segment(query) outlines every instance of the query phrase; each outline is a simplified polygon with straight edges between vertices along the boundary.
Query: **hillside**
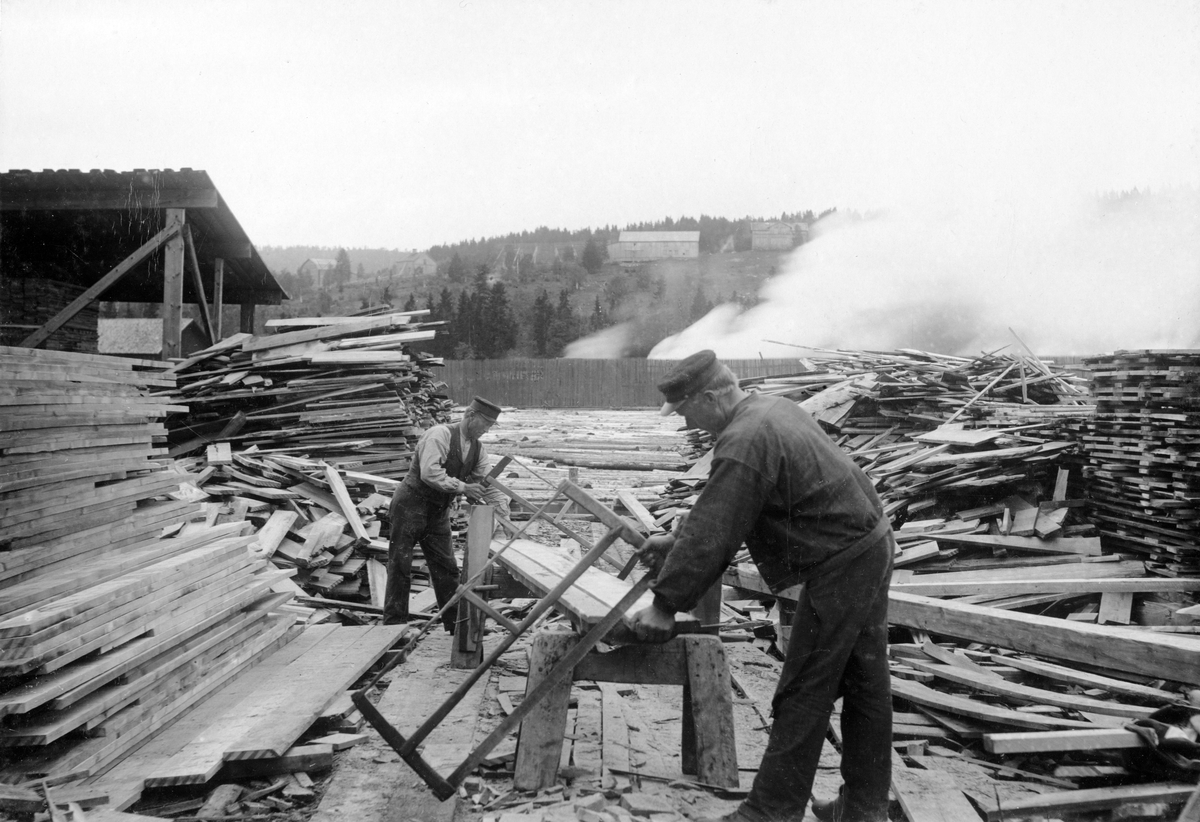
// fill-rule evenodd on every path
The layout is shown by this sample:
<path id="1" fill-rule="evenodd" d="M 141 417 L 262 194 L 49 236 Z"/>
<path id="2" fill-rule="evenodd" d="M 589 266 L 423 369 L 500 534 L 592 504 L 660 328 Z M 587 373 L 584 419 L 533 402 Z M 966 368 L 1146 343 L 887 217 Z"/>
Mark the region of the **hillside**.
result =
<path id="1" fill-rule="evenodd" d="M 617 323 L 631 323 L 629 339 L 620 351 L 609 351 L 609 355 L 643 356 L 662 338 L 684 329 L 718 302 L 737 301 L 750 306 L 764 283 L 780 269 L 787 252 L 746 252 L 704 255 L 692 260 L 667 260 L 645 263 L 627 271 L 607 261 L 593 276 L 577 263 L 488 268 L 488 292 L 501 284 L 516 327 L 515 344 L 504 352 L 514 356 L 557 356 L 566 344 Z M 447 346 L 431 346 L 432 353 L 454 358 L 457 339 L 454 319 L 437 310 L 451 305 L 455 312 L 481 292 L 478 275 L 481 262 L 471 266 L 472 276 L 453 283 L 441 266 L 437 275 L 399 276 L 387 270 L 367 275 L 364 279 L 320 290 L 302 287 L 293 280 L 285 284 L 293 298 L 280 307 L 263 307 L 263 317 L 345 315 L 387 302 L 394 307 L 434 307 L 434 318 L 452 321 L 441 339 Z M 559 308 L 564 293 L 573 317 L 552 351 L 537 351 L 539 327 L 548 334 L 550 318 L 538 315 L 535 303 L 544 292 L 552 307 Z M 352 266 L 357 270 L 360 260 L 348 249 Z M 485 323 L 490 320 L 485 309 L 479 319 Z"/>

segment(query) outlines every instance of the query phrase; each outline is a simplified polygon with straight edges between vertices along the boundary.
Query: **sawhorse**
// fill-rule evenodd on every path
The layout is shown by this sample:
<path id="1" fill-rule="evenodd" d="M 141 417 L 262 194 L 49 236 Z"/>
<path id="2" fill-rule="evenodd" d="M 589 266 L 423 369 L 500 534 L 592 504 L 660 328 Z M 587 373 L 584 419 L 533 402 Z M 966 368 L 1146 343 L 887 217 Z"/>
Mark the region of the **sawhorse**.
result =
<path id="1" fill-rule="evenodd" d="M 571 679 L 561 679 L 523 719 L 519 736 L 513 786 L 520 790 L 538 790 L 556 783 L 566 726 L 571 680 L 683 686 L 681 761 L 683 773 L 696 775 L 700 782 L 723 787 L 738 787 L 739 781 L 735 743 L 729 671 L 723 644 L 719 637 L 705 634 L 678 635 L 665 643 L 625 645 L 606 652 L 592 650 L 575 665 Z M 578 645 L 580 635 L 566 630 L 542 630 L 532 637 L 527 692 L 532 692 L 555 667 Z"/>

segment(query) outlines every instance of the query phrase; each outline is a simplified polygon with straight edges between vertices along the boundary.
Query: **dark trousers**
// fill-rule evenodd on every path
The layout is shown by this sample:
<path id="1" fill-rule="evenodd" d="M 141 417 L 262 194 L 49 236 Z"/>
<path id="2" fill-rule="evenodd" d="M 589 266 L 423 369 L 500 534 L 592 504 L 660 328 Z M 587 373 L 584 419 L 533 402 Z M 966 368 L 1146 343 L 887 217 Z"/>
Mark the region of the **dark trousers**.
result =
<path id="1" fill-rule="evenodd" d="M 752 789 L 742 806 L 744 814 L 756 820 L 790 822 L 803 819 L 835 699 L 843 698 L 841 725 L 843 746 L 841 770 L 845 786 L 846 822 L 887 822 L 890 780 L 892 713 L 887 647 L 887 595 L 892 563 L 892 539 L 890 535 L 842 568 L 805 584 L 797 606 L 783 668 L 773 701 L 774 717 L 768 745 Z"/>
<path id="2" fill-rule="evenodd" d="M 414 545 L 420 544 L 431 578 L 439 608 L 445 605 L 458 589 L 459 570 L 452 548 L 448 507 L 426 500 L 402 484 L 395 492 L 389 509 L 391 524 L 384 610 L 385 623 L 407 622 L 409 618 L 409 603 Z M 453 608 L 441 618 L 448 631 L 453 631 L 456 616 Z"/>

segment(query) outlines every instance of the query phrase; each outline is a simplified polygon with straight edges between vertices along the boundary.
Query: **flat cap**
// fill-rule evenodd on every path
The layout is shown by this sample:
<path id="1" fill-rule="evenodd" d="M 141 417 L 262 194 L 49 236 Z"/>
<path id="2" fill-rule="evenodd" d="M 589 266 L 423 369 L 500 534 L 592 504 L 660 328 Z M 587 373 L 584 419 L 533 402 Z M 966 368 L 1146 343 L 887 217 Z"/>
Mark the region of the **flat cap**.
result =
<path id="1" fill-rule="evenodd" d="M 494 423 L 496 422 L 501 412 L 501 407 L 488 400 L 478 396 L 475 396 L 467 409 L 472 411 Z"/>
<path id="2" fill-rule="evenodd" d="M 673 413 L 679 405 L 691 396 L 704 388 L 720 371 L 720 364 L 713 350 L 706 349 L 695 353 L 679 361 L 668 371 L 657 385 L 658 390 L 664 394 L 665 402 L 660 411 L 663 416 Z"/>

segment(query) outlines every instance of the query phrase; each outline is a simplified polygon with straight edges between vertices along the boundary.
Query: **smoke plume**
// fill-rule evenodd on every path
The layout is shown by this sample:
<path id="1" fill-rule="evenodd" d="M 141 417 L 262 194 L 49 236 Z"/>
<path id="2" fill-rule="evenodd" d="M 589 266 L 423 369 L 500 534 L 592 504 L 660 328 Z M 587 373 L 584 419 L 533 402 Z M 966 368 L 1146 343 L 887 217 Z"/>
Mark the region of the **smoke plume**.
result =
<path id="1" fill-rule="evenodd" d="M 819 222 L 816 239 L 792 252 L 782 273 L 764 286 L 762 303 L 740 314 L 733 306 L 720 306 L 685 331 L 659 342 L 649 357 L 674 359 L 707 347 L 728 358 L 797 356 L 796 346 L 867 349 L 914 348 L 948 354 L 970 355 L 1015 343 L 1013 333 L 1040 355 L 1089 355 L 1119 349 L 1200 347 L 1200 194 L 1195 189 L 1089 198 L 1085 201 L 1045 203 L 1033 210 L 1003 212 L 997 209 L 894 213 L 859 219 L 837 217 Z"/>

